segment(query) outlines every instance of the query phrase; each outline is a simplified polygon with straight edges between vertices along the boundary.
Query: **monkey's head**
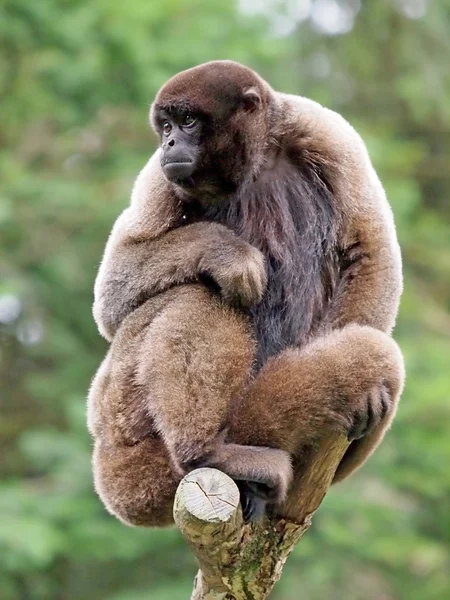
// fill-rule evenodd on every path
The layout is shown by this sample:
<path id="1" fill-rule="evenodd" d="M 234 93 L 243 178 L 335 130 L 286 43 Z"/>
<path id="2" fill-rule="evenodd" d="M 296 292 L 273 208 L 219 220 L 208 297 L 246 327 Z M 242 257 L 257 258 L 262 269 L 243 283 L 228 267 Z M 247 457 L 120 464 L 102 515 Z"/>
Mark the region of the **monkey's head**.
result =
<path id="1" fill-rule="evenodd" d="M 272 97 L 269 85 L 250 69 L 232 61 L 213 61 L 184 71 L 174 76 L 160 89 L 152 106 L 150 115 L 151 123 L 161 142 L 161 164 L 164 175 L 183 196 L 194 196 L 198 199 L 224 195 L 233 192 L 248 178 L 252 178 L 263 162 L 269 136 L 269 108 Z"/>

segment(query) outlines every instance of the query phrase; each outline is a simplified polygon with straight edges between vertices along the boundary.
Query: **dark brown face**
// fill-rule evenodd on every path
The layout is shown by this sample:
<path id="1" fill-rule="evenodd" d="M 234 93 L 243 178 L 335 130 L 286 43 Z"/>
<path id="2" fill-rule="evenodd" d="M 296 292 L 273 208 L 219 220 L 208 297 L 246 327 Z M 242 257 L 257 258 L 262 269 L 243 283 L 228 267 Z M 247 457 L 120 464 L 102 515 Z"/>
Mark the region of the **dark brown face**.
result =
<path id="1" fill-rule="evenodd" d="M 263 134 L 260 130 L 268 94 L 262 81 L 250 69 L 227 61 L 216 61 L 183 72 L 171 79 L 158 93 L 151 111 L 151 123 L 161 140 L 161 166 L 165 177 L 184 194 L 198 197 L 217 196 L 231 193 L 241 184 L 253 152 Z"/>
<path id="2" fill-rule="evenodd" d="M 161 165 L 165 176 L 168 180 L 181 186 L 188 185 L 190 179 L 198 169 L 202 159 L 201 142 L 202 123 L 200 119 L 186 111 L 160 109 L 156 111 L 155 118 L 159 135 L 161 139 Z"/>

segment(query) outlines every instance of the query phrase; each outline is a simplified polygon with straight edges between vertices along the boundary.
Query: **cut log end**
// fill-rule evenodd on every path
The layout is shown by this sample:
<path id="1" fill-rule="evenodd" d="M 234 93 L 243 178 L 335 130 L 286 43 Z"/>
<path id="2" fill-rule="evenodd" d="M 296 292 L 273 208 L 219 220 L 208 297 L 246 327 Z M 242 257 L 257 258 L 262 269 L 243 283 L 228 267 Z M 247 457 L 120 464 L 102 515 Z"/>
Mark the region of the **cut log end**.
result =
<path id="1" fill-rule="evenodd" d="M 219 523 L 227 522 L 238 510 L 240 497 L 238 488 L 232 479 L 222 472 L 215 469 L 202 468 L 189 473 L 181 482 L 176 495 L 174 513 L 176 522 L 179 517 L 179 512 L 187 513 L 191 517 L 207 523 Z"/>

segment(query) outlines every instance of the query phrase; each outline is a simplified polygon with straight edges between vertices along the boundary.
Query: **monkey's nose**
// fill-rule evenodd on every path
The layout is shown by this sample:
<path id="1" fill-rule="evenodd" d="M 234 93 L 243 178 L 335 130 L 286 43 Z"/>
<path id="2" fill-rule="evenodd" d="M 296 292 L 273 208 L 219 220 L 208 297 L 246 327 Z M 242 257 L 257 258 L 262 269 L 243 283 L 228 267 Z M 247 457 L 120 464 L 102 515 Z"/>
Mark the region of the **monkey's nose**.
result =
<path id="1" fill-rule="evenodd" d="M 187 178 L 193 174 L 194 170 L 194 162 L 169 162 L 162 167 L 164 175 L 169 181 L 174 181 Z"/>

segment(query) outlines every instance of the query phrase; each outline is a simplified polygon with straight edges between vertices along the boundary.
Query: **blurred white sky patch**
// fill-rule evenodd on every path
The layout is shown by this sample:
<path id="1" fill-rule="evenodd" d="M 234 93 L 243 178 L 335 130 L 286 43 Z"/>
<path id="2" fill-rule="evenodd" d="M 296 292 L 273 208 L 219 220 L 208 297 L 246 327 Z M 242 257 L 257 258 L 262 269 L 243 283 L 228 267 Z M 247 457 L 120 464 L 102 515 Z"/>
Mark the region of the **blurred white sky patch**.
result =
<path id="1" fill-rule="evenodd" d="M 248 15 L 263 15 L 269 19 L 272 25 L 272 33 L 277 37 L 285 37 L 293 33 L 298 25 L 303 21 L 310 20 L 313 27 L 321 33 L 329 36 L 345 34 L 352 30 L 357 15 L 361 8 L 362 0 L 239 0 L 239 7 L 241 12 Z M 419 19 L 425 15 L 429 0 L 392 0 L 404 15 L 412 19 Z M 377 0 L 366 0 L 374 2 Z"/>
<path id="2" fill-rule="evenodd" d="M 300 22 L 304 21 L 310 17 L 313 3 L 312 0 L 239 0 L 239 5 L 241 12 L 251 15 L 266 15 L 271 21 L 274 35 L 278 37 L 284 37 L 290 35 L 295 29 Z"/>
<path id="3" fill-rule="evenodd" d="M 412 19 L 419 19 L 425 16 L 429 0 L 396 0 L 397 4 L 404 15 Z"/>
<path id="4" fill-rule="evenodd" d="M 355 18 L 361 7 L 361 0 L 238 0 L 241 12 L 251 15 L 259 14 L 268 17 L 271 21 L 273 34 L 279 37 L 284 37 L 289 35 L 295 30 L 299 23 L 310 19 L 315 29 L 326 35 L 337 35 L 349 32 L 353 27 Z"/>
<path id="5" fill-rule="evenodd" d="M 348 0 L 339 2 L 336 0 L 317 0 L 312 4 L 311 20 L 314 27 L 319 31 L 327 35 L 338 35 L 347 33 L 353 29 L 355 18 L 361 7 L 361 0 Z"/>
<path id="6" fill-rule="evenodd" d="M 4 324 L 8 324 L 12 323 L 17 320 L 20 315 L 22 308 L 22 304 L 19 298 L 10 294 L 0 295 L 0 323 Z"/>

